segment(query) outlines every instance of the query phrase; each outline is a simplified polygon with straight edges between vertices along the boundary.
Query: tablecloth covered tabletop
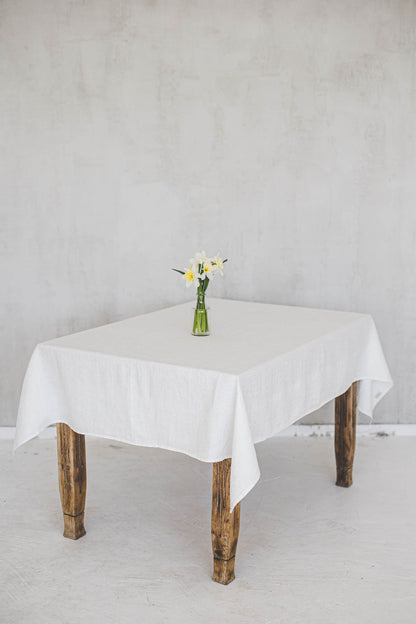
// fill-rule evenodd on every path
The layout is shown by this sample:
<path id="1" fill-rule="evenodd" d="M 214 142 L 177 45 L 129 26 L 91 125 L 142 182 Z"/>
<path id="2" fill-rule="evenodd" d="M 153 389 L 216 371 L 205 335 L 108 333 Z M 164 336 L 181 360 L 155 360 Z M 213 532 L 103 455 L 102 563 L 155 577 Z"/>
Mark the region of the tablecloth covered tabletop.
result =
<path id="1" fill-rule="evenodd" d="M 376 404 L 393 385 L 373 319 L 368 315 L 345 312 L 219 299 L 210 299 L 211 336 L 198 337 L 192 336 L 192 303 L 186 303 L 45 342 L 35 348 L 24 379 L 16 427 L 15 448 L 34 437 L 51 424 L 63 422 L 79 433 L 107 438 L 144 446 L 159 447 L 185 453 L 204 462 L 215 462 L 231 457 L 231 509 L 254 487 L 260 475 L 254 444 L 275 435 L 297 420 L 345 392 L 353 382 L 358 381 L 358 410 L 370 416 Z"/>

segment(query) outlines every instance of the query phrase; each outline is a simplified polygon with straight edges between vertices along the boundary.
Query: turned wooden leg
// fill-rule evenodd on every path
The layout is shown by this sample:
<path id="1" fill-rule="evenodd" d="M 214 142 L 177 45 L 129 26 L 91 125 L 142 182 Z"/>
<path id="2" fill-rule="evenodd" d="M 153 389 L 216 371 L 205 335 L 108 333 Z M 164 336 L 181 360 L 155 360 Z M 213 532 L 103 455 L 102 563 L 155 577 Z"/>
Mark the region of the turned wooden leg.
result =
<path id="1" fill-rule="evenodd" d="M 57 440 L 59 483 L 60 494 L 64 519 L 64 537 L 75 539 L 82 537 L 86 532 L 84 526 L 84 512 L 86 493 L 86 469 L 85 446 L 85 436 L 74 432 L 67 424 L 57 423 Z"/>
<path id="2" fill-rule="evenodd" d="M 235 507 L 231 514 L 230 511 L 230 483 L 231 459 L 227 459 L 213 464 L 213 480 L 212 511 L 211 532 L 214 561 L 214 565 L 213 580 L 226 585 L 230 583 L 235 577 L 234 568 L 236 551 L 239 532 L 240 516 L 240 502 Z"/>
<path id="3" fill-rule="evenodd" d="M 352 473 L 355 447 L 356 431 L 356 413 L 357 391 L 357 383 L 354 383 L 345 393 L 337 398 L 335 402 L 335 450 L 337 470 L 337 476 L 336 485 L 343 487 L 350 487 L 352 484 Z"/>

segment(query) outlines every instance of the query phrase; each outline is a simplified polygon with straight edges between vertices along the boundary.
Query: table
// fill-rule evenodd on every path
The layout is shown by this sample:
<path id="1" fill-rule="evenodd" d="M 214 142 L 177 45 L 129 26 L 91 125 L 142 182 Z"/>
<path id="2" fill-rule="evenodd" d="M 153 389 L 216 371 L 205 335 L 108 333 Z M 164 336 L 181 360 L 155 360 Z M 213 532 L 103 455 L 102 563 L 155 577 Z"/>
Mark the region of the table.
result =
<path id="1" fill-rule="evenodd" d="M 84 515 L 86 492 L 85 434 L 141 445 L 174 450 L 213 464 L 212 515 L 213 580 L 225 584 L 233 580 L 240 516 L 240 502 L 260 478 L 255 444 L 276 434 L 306 414 L 335 398 L 335 449 L 337 472 L 336 484 L 343 487 L 351 486 L 357 409 L 371 416 L 374 407 L 393 385 L 372 317 L 363 314 L 219 299 L 210 300 L 210 337 L 192 337 L 192 303 L 186 303 L 42 343 L 35 348 L 23 384 L 16 429 L 15 449 L 50 425 L 57 423 L 58 468 L 65 537 L 76 539 L 85 534 Z"/>

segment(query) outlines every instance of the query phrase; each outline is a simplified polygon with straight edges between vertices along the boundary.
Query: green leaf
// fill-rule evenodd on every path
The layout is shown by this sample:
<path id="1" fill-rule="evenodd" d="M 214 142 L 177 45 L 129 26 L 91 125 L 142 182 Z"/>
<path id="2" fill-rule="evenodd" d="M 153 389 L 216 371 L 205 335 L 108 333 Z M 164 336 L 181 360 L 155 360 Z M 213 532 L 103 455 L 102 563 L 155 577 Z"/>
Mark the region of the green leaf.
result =
<path id="1" fill-rule="evenodd" d="M 185 272 L 180 270 L 176 269 L 173 268 L 172 270 L 179 273 L 183 275 L 185 275 Z"/>
<path id="2" fill-rule="evenodd" d="M 223 264 L 227 262 L 228 260 L 228 258 L 223 260 Z"/>
<path id="3" fill-rule="evenodd" d="M 206 277 L 204 280 L 203 289 L 203 290 L 205 293 L 207 289 L 209 284 L 209 278 Z"/>

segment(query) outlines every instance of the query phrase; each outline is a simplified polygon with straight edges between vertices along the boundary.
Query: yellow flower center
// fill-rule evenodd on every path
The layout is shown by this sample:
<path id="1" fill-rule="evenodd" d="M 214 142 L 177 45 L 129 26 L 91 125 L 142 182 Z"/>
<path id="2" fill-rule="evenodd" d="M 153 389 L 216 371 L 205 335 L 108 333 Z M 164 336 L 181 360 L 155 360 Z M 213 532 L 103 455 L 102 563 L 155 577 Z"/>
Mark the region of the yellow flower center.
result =
<path id="1" fill-rule="evenodd" d="M 205 264 L 204 267 L 204 272 L 208 273 L 211 272 L 211 265 Z"/>
<path id="2" fill-rule="evenodd" d="M 195 276 L 194 272 L 190 269 L 185 274 L 185 279 L 189 282 L 193 281 L 195 277 Z"/>

